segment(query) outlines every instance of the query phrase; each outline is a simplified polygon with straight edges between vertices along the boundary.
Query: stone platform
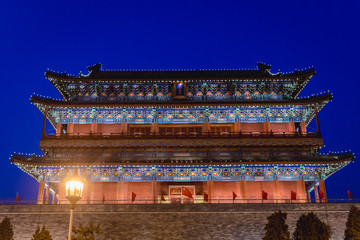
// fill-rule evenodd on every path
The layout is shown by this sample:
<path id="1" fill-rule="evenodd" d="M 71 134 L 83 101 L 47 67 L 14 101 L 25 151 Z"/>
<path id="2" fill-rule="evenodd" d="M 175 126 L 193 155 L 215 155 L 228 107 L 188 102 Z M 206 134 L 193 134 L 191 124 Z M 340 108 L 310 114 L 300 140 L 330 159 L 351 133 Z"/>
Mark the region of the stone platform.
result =
<path id="1" fill-rule="evenodd" d="M 185 204 L 181 205 L 159 204 L 155 205 L 147 204 L 112 205 L 108 204 L 90 205 L 77 205 L 74 214 L 74 223 L 77 227 L 80 222 L 86 225 L 91 221 L 95 224 L 100 224 L 101 234 L 99 239 L 122 239 L 227 239 L 261 239 L 265 233 L 264 228 L 267 221 L 266 218 L 275 211 L 280 210 L 288 214 L 287 223 L 292 234 L 295 228 L 296 222 L 300 215 L 312 211 L 331 226 L 332 233 L 332 239 L 343 239 L 347 215 L 352 204 L 360 208 L 360 203 L 325 203 L 321 204 Z M 64 240 L 67 235 L 69 219 L 69 205 L 0 205 L 0 219 L 7 215 L 10 219 L 14 229 L 16 240 L 30 239 L 37 226 L 45 225 L 55 239 Z"/>

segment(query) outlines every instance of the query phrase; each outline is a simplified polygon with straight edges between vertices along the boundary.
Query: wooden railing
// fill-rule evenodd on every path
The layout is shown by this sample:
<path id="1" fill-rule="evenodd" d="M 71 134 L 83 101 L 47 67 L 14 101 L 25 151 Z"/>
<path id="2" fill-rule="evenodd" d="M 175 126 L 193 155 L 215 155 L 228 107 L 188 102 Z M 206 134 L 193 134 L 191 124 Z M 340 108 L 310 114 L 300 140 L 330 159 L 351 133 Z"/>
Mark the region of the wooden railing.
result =
<path id="1" fill-rule="evenodd" d="M 73 138 L 113 138 L 117 139 L 126 138 L 138 138 L 157 139 L 192 138 L 319 138 L 322 136 L 317 132 L 308 132 L 306 133 L 294 132 L 245 132 L 239 131 L 241 132 L 220 132 L 222 133 L 214 132 L 201 133 L 195 132 L 180 132 L 174 133 L 170 132 L 164 133 L 153 133 L 147 134 L 142 132 L 128 133 L 127 134 L 123 133 L 70 133 L 62 134 L 48 133 L 42 138 L 47 139 L 52 139 L 56 138 L 60 139 Z"/>

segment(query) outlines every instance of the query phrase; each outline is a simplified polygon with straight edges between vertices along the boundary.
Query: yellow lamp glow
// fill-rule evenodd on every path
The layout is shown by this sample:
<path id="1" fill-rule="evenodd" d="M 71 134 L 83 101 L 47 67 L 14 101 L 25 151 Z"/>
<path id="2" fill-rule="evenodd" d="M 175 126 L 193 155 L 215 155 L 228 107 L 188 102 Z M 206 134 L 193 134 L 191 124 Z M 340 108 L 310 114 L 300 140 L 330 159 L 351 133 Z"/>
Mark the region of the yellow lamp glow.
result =
<path id="1" fill-rule="evenodd" d="M 68 240 L 72 240 L 71 233 L 72 235 L 73 219 L 73 211 L 77 202 L 78 201 L 82 198 L 84 182 L 78 175 L 76 167 L 75 170 L 74 175 L 66 180 L 66 192 L 65 196 L 68 200 L 69 201 L 71 206 L 70 209 L 70 220 L 69 225 Z"/>
<path id="2" fill-rule="evenodd" d="M 66 182 L 66 189 L 65 196 L 69 201 L 72 206 L 72 208 L 75 206 L 76 202 L 80 200 L 82 198 L 84 182 L 78 175 L 77 172 L 77 168 L 76 168 L 73 176 L 67 179 Z"/>
<path id="3" fill-rule="evenodd" d="M 66 197 L 77 197 L 81 198 L 82 196 L 83 191 L 83 187 L 84 183 L 79 180 L 68 180 L 66 183 Z"/>

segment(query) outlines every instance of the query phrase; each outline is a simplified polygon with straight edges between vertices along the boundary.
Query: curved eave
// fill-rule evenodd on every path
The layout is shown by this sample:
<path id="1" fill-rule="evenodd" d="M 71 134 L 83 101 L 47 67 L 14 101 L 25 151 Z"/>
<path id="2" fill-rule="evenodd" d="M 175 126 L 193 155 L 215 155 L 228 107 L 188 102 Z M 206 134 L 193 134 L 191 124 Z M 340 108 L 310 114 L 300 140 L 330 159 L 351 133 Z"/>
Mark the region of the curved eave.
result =
<path id="1" fill-rule="evenodd" d="M 36 165 L 32 165 L 27 163 L 22 163 L 24 162 L 13 160 L 12 158 L 11 163 L 15 165 L 20 169 L 26 173 L 30 176 L 34 178 L 35 180 L 39 181 L 39 177 L 40 175 L 36 172 L 38 171 L 32 171 L 30 170 L 26 167 L 22 167 L 22 165 L 34 167 L 36 167 Z"/>
<path id="2" fill-rule="evenodd" d="M 46 105 L 38 104 L 40 103 L 35 103 L 32 101 L 33 99 L 32 97 L 31 101 L 38 109 L 44 116 L 46 111 L 47 106 Z M 46 117 L 46 118 L 50 123 L 55 130 L 56 128 L 56 123 L 54 118 L 52 118 L 49 112 L 47 112 Z"/>
<path id="3" fill-rule="evenodd" d="M 317 105 L 317 109 L 319 113 L 325 106 L 328 102 L 332 100 L 332 96 L 330 93 L 330 98 L 329 98 L 325 100 L 325 99 L 322 101 L 316 102 L 318 103 Z M 306 126 L 308 126 L 315 117 L 316 115 L 315 111 L 312 111 L 306 121 Z"/>
<path id="4" fill-rule="evenodd" d="M 123 162 L 90 162 L 86 163 L 82 162 L 50 162 L 32 161 L 32 158 L 26 159 L 21 159 L 17 158 L 12 160 L 11 162 L 18 166 L 19 163 L 26 166 L 37 167 L 52 167 L 75 166 L 115 166 L 122 165 L 126 166 L 153 165 L 160 165 L 164 166 L 169 165 L 177 166 L 200 165 L 287 165 L 291 164 L 312 165 L 328 165 L 341 164 L 340 168 L 335 167 L 329 176 L 340 169 L 344 167 L 348 164 L 354 160 L 352 155 L 348 157 L 344 158 L 332 160 L 314 161 L 301 161 L 297 162 L 281 161 L 258 161 L 248 162 L 216 161 L 207 161 L 203 162 L 199 161 L 196 162 L 192 161 L 178 161 L 177 163 L 169 162 L 150 162 L 145 160 L 142 162 L 125 161 Z"/>
<path id="5" fill-rule="evenodd" d="M 10 161 L 15 164 L 20 164 L 28 166 L 37 167 L 45 167 L 74 166 L 97 166 L 101 165 L 105 166 L 128 165 L 171 165 L 175 166 L 186 165 L 244 165 L 269 165 L 280 164 L 278 165 L 286 164 L 284 165 L 293 164 L 327 164 L 331 165 L 336 164 L 342 164 L 341 168 L 345 166 L 354 160 L 353 154 L 348 154 L 340 156 L 331 156 L 333 155 L 322 156 L 319 160 L 299 161 L 295 161 L 291 162 L 287 161 L 257 161 L 247 162 L 218 161 L 204 161 L 206 162 L 196 161 L 188 162 L 179 160 L 178 163 L 168 162 L 158 162 L 152 161 L 152 162 L 145 160 L 142 162 L 129 161 L 119 162 L 87 162 L 89 163 L 70 161 L 72 162 L 61 162 L 51 161 L 47 160 L 47 162 L 43 161 L 44 157 L 27 157 L 19 156 L 13 157 Z M 328 159 L 323 158 L 328 156 Z M 335 167 L 336 171 L 338 169 Z"/>
<path id="6" fill-rule="evenodd" d="M 70 95 L 67 90 L 67 83 L 62 83 L 61 80 L 59 84 L 59 80 L 55 78 L 46 76 L 46 73 L 45 75 L 47 78 L 53 85 L 58 91 L 64 100 L 70 100 Z"/>
<path id="7" fill-rule="evenodd" d="M 293 99 L 299 98 L 298 97 L 302 91 L 309 82 L 315 73 L 315 72 L 314 70 L 313 74 L 311 74 L 307 76 L 304 77 L 304 81 L 298 85 L 296 89 L 293 91 L 291 95 Z"/>
<path id="8" fill-rule="evenodd" d="M 309 105 L 320 104 L 324 105 L 332 99 L 331 93 L 327 94 L 299 99 L 280 101 L 243 101 L 239 102 L 229 101 L 207 102 L 196 102 L 182 101 L 166 102 L 162 103 L 158 102 L 129 102 L 125 103 L 111 102 L 73 102 L 58 100 L 50 99 L 46 99 L 35 96 L 32 97 L 31 102 L 34 104 L 38 104 L 43 106 L 52 108 L 55 107 L 73 107 L 77 108 L 92 107 L 104 107 L 108 108 L 115 107 L 137 107 L 142 108 L 151 107 L 184 107 L 219 106 L 258 106 L 256 107 L 265 106 L 282 106 L 286 105 L 290 106 L 297 105 Z"/>

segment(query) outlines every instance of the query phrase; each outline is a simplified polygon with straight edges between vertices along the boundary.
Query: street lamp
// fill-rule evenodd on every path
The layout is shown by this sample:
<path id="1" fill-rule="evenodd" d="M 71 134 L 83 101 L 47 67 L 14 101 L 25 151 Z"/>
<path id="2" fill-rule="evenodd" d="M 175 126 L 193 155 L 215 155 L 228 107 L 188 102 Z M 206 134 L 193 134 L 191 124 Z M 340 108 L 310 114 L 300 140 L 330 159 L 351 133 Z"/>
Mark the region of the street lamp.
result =
<path id="1" fill-rule="evenodd" d="M 69 227 L 68 240 L 71 240 L 72 229 L 73 221 L 73 211 L 77 202 L 78 201 L 82 198 L 84 181 L 79 177 L 77 172 L 77 168 L 75 168 L 75 171 L 72 177 L 68 178 L 66 181 L 66 193 L 65 197 L 67 198 L 70 203 L 71 206 L 70 211 L 70 218 Z"/>

